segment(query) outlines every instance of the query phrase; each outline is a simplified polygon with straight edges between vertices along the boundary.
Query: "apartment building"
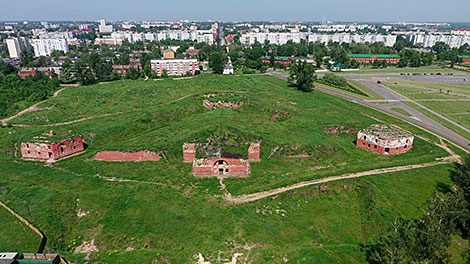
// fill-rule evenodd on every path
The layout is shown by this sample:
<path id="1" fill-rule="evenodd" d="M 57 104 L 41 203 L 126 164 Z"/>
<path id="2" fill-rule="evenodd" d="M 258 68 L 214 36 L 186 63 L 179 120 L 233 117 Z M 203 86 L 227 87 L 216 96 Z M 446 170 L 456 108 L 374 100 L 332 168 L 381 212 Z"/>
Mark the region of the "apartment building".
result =
<path id="1" fill-rule="evenodd" d="M 5 43 L 8 49 L 9 54 L 11 59 L 12 58 L 19 58 L 22 50 L 25 49 L 30 49 L 30 45 L 28 39 L 24 38 L 25 37 L 21 37 L 19 38 L 10 38 L 5 40 Z"/>
<path id="2" fill-rule="evenodd" d="M 33 47 L 35 56 L 37 57 L 42 56 L 49 56 L 51 55 L 53 51 L 59 51 L 68 52 L 69 48 L 67 39 L 31 39 L 31 46 Z"/>
<path id="3" fill-rule="evenodd" d="M 165 69 L 169 76 L 182 76 L 188 74 L 194 75 L 197 68 L 197 59 L 155 59 L 151 61 L 151 66 L 152 70 L 156 72 L 160 76 L 162 75 Z"/>

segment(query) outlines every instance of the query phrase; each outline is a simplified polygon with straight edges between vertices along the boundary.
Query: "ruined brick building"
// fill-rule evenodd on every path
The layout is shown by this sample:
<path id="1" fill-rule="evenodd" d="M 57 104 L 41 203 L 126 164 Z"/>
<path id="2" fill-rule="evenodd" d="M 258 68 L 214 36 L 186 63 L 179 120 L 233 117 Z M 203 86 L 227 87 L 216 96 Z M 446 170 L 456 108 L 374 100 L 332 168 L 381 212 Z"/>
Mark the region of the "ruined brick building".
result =
<path id="1" fill-rule="evenodd" d="M 260 161 L 260 143 L 251 143 L 248 152 L 248 160 L 232 158 L 217 157 L 204 159 L 195 159 L 196 148 L 196 144 L 185 143 L 183 146 L 183 158 L 184 162 L 193 162 L 193 176 L 204 176 L 208 177 L 213 176 L 222 176 L 226 177 L 235 176 L 248 176 L 250 173 L 250 162 Z"/>
<path id="2" fill-rule="evenodd" d="M 358 132 L 357 137 L 356 146 L 381 154 L 400 154 L 405 152 L 412 148 L 414 139 L 414 136 L 409 132 L 400 128 L 392 126 L 379 124 L 376 124 Z"/>
<path id="3" fill-rule="evenodd" d="M 51 143 L 48 141 L 41 141 L 35 142 L 21 143 L 21 151 L 23 159 L 48 160 L 56 160 L 79 152 L 84 151 L 84 144 L 82 136 L 78 136 L 73 138 L 60 141 L 55 143 Z"/>
<path id="4" fill-rule="evenodd" d="M 210 158 L 208 159 L 198 159 L 194 160 L 193 165 L 193 175 L 196 176 L 248 176 L 250 173 L 250 165 L 247 160 L 228 158 Z"/>

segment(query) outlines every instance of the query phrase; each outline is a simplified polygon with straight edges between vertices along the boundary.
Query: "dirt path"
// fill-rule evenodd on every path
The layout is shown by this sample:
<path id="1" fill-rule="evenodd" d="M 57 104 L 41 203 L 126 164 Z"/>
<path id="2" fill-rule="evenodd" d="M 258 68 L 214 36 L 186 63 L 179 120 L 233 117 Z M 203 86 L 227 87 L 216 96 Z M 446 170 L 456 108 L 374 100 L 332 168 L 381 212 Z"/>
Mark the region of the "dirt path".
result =
<path id="1" fill-rule="evenodd" d="M 297 183 L 290 186 L 278 188 L 266 191 L 245 195 L 236 196 L 234 197 L 229 194 L 223 197 L 228 201 L 237 204 L 239 204 L 256 201 L 265 198 L 282 193 L 292 190 L 318 184 L 341 180 L 348 179 L 363 177 L 365 176 L 382 174 L 409 170 L 434 166 L 451 163 L 452 161 L 451 156 L 440 161 L 433 162 L 422 164 L 408 165 L 374 170 L 355 173 L 344 174 L 339 176 L 335 176 L 314 180 L 302 182 Z"/>
<path id="2" fill-rule="evenodd" d="M 121 114 L 131 112 L 133 111 L 127 111 L 125 112 L 118 112 L 105 114 L 93 116 L 88 117 L 75 120 L 71 121 L 64 122 L 51 124 L 39 125 L 33 125 L 17 124 L 13 124 L 14 127 L 52 127 L 66 125 L 72 124 L 89 120 L 102 117 L 106 117 L 108 116 Z M 137 109 L 140 110 L 142 109 Z M 133 110 L 136 111 L 138 110 Z"/>
<path id="3" fill-rule="evenodd" d="M 1 124 L 4 126 L 6 126 L 8 122 L 26 113 L 36 111 L 48 109 L 51 109 L 49 108 L 38 108 L 38 104 L 39 105 L 49 100 L 50 99 L 55 97 L 61 92 L 68 87 L 64 87 L 55 92 L 52 97 L 49 98 L 45 100 L 39 102 L 21 111 L 14 115 L 7 118 L 1 120 Z"/>

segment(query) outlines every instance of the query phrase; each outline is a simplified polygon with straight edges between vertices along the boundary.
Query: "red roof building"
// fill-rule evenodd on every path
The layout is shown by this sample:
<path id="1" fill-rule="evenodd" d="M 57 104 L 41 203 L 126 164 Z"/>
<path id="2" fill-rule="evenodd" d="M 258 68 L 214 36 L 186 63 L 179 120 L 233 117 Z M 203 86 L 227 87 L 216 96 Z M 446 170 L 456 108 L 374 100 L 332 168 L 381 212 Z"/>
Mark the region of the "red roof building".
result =
<path id="1" fill-rule="evenodd" d="M 22 78 L 24 78 L 28 76 L 36 76 L 37 73 L 40 72 L 44 73 L 46 76 L 50 77 L 50 72 L 49 67 L 22 67 L 22 68 L 18 70 L 18 75 Z"/>

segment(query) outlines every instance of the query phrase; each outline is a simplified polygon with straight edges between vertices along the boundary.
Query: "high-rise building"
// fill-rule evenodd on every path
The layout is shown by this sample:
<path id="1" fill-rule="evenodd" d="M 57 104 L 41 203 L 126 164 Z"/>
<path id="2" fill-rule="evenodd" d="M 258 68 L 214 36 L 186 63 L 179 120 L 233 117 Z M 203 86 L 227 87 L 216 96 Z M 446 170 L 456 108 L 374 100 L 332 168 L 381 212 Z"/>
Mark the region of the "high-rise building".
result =
<path id="1" fill-rule="evenodd" d="M 25 49 L 30 49 L 29 41 L 25 38 L 23 37 L 19 37 L 21 38 L 10 38 L 5 40 L 5 42 L 7 46 L 9 52 L 10 58 L 19 58 L 22 50 Z"/>
<path id="2" fill-rule="evenodd" d="M 99 31 L 101 33 L 112 33 L 113 31 L 113 26 L 111 25 L 106 25 L 106 21 L 103 19 L 100 20 Z"/>
<path id="3" fill-rule="evenodd" d="M 66 52 L 70 50 L 69 49 L 68 43 L 66 39 L 31 39 L 31 44 L 34 50 L 34 53 L 36 57 L 43 56 L 50 56 L 54 50 Z"/>

